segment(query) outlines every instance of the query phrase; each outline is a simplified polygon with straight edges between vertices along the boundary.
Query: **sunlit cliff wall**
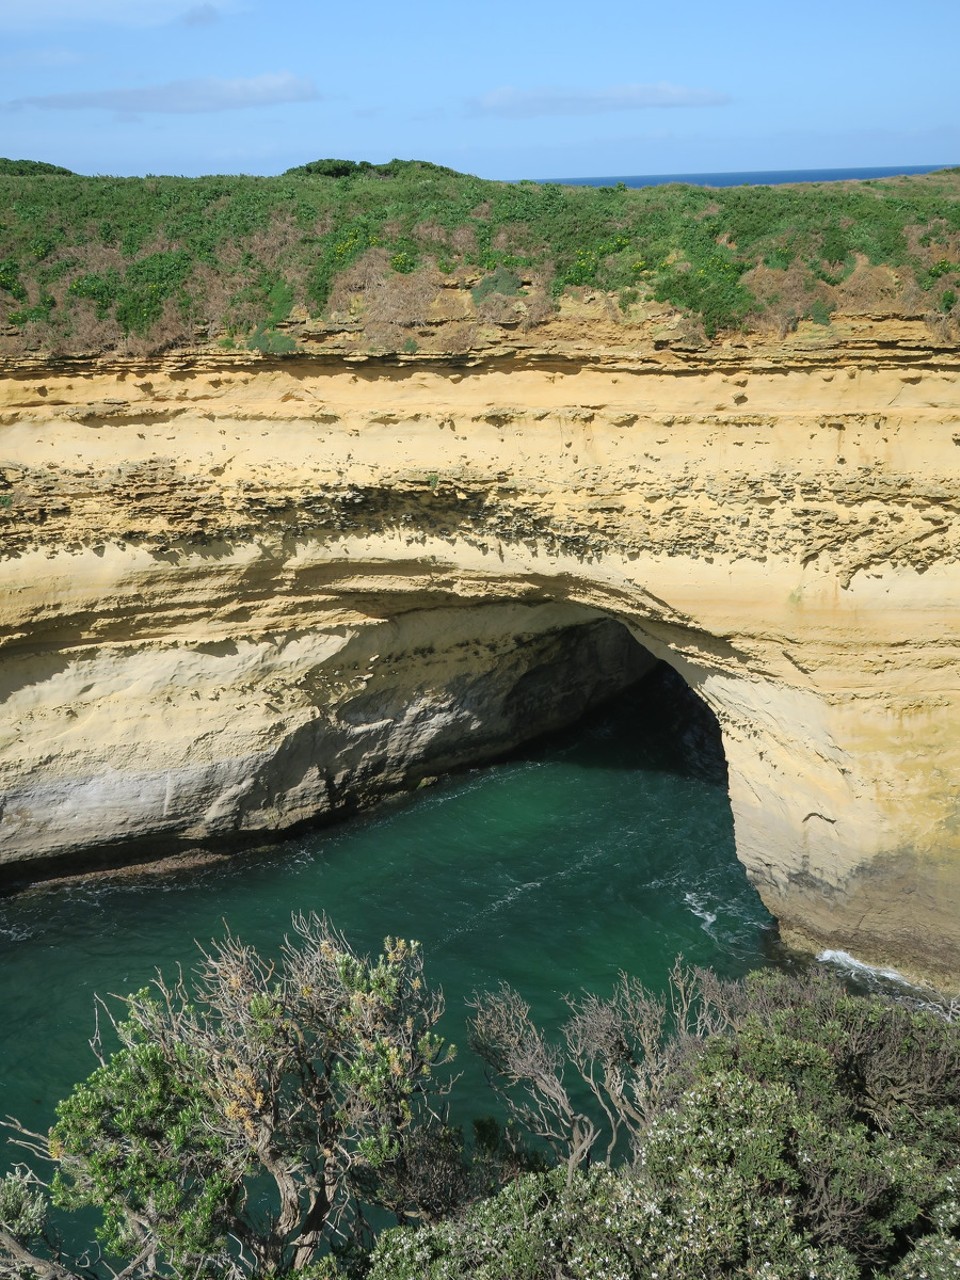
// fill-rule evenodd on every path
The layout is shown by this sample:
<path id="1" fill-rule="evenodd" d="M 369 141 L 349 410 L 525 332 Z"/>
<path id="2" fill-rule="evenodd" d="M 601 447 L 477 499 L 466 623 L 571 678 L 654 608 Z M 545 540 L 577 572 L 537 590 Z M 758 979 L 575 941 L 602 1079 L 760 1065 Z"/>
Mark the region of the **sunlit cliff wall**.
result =
<path id="1" fill-rule="evenodd" d="M 739 856 L 787 936 L 960 984 L 960 531 L 960 352 L 927 347 L 921 325 L 864 323 L 843 333 L 802 332 L 784 343 L 742 339 L 693 351 L 650 343 L 631 351 L 568 343 L 461 360 L 201 356 L 139 361 L 9 362 L 0 385 L 0 751 L 0 851 L 8 877 L 75 866 L 81 857 L 121 858 L 276 829 L 351 807 L 438 770 L 498 752 L 627 683 L 655 656 L 671 662 L 715 711 L 723 733 Z"/>

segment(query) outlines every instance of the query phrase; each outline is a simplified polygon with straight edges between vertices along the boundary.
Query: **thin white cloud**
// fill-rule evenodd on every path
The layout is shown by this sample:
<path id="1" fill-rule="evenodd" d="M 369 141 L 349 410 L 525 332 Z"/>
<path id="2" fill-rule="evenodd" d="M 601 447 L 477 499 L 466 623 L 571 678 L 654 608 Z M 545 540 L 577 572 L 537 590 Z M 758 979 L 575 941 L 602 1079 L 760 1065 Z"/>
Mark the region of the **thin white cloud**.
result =
<path id="1" fill-rule="evenodd" d="M 698 107 L 723 105 L 731 101 L 730 96 L 713 90 L 687 87 L 661 82 L 652 84 L 633 84 L 614 86 L 594 90 L 557 87 L 548 87 L 526 90 L 509 87 L 498 88 L 468 102 L 468 108 L 472 113 L 495 115 L 516 118 L 567 115 L 582 115 L 661 108 Z"/>
<path id="2" fill-rule="evenodd" d="M 180 16 L 180 20 L 185 26 L 195 27 L 211 25 L 219 21 L 222 15 L 220 9 L 212 3 L 202 3 L 194 5 Z"/>
<path id="3" fill-rule="evenodd" d="M 78 64 L 84 60 L 80 53 L 64 48 L 38 48 L 20 50 L 14 53 L 0 54 L 0 69 L 9 70 L 36 70 L 55 69 Z"/>
<path id="4" fill-rule="evenodd" d="M 206 78 L 174 81 L 163 84 L 135 88 L 65 93 L 20 98 L 5 103 L 7 109 L 34 108 L 65 111 L 86 110 L 105 110 L 127 115 L 151 114 L 200 114 L 317 100 L 320 96 L 312 80 L 284 72 L 237 79 Z"/>
<path id="5" fill-rule="evenodd" d="M 192 3 L 188 0 L 25 0 L 0 0 L 0 30 L 57 29 L 75 29 L 97 24 L 131 27 L 156 26 L 185 18 L 189 21 L 191 14 L 212 10 L 215 18 L 226 10 L 237 10 L 241 0 L 217 0 L 216 4 Z"/>

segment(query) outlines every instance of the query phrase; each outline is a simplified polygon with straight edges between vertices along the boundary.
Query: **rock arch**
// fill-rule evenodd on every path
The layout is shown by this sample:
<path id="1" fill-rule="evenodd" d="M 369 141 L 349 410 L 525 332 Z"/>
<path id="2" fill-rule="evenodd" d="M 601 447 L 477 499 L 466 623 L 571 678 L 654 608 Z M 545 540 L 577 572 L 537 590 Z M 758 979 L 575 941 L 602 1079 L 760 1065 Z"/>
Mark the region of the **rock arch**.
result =
<path id="1" fill-rule="evenodd" d="M 6 519 L 0 614 L 7 734 L 0 746 L 0 854 L 7 874 L 70 866 L 78 851 L 110 857 L 282 828 L 457 760 L 485 672 L 539 652 L 565 627 L 592 625 L 593 684 L 604 686 L 603 618 L 625 625 L 647 651 L 671 663 L 716 713 L 723 733 L 738 854 L 787 936 L 956 982 L 960 973 L 960 728 L 958 529 L 953 514 L 957 366 L 914 353 L 901 377 L 902 352 L 738 352 L 717 348 L 683 363 L 674 356 L 617 364 L 535 361 L 466 368 L 199 360 L 178 369 L 95 366 L 19 373 L 7 386 L 3 471 L 18 496 Z M 505 725 L 489 727 L 484 753 L 509 742 Z"/>

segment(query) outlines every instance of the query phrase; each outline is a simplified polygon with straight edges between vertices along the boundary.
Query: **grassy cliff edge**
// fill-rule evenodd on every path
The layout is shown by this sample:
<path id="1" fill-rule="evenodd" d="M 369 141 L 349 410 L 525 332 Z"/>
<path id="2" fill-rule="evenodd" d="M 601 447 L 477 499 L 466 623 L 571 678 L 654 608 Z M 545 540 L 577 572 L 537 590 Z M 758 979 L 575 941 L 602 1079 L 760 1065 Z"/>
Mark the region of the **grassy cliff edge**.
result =
<path id="1" fill-rule="evenodd" d="M 254 350 L 277 356 L 295 351 L 310 334 L 334 335 L 356 353 L 461 354 L 550 321 L 562 300 L 601 299 L 607 320 L 623 327 L 662 325 L 669 339 L 698 344 L 735 329 L 784 335 L 804 321 L 827 326 L 833 315 L 924 318 L 933 344 L 955 340 L 960 324 L 960 170 L 883 180 L 714 189 L 678 185 L 636 189 L 487 181 L 417 160 L 375 165 L 319 160 L 277 177 L 83 177 L 33 162 L 0 160 L 0 355 L 152 354 L 172 350 Z"/>

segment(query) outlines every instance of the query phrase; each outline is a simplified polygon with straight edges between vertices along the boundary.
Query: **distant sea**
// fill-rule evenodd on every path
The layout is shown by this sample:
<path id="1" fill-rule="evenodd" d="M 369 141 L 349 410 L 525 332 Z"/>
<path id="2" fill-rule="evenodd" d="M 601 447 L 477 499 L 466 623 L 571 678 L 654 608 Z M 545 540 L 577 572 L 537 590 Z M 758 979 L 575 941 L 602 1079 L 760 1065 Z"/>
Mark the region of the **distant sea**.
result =
<path id="1" fill-rule="evenodd" d="M 779 170 L 592 177 L 560 178 L 537 180 L 546 183 L 580 186 L 614 186 L 620 183 L 633 188 L 679 183 L 713 187 L 729 187 L 743 185 L 775 185 L 795 183 L 833 182 L 847 180 L 868 180 L 888 177 L 927 173 L 952 166 L 944 164 L 915 166 Z"/>

